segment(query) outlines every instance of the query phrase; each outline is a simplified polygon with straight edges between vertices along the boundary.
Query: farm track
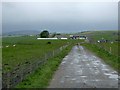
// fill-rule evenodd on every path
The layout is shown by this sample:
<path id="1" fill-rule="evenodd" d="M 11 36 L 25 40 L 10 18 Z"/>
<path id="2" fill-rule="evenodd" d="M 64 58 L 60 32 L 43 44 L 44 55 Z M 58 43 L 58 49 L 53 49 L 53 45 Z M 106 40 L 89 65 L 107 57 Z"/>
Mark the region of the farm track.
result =
<path id="1" fill-rule="evenodd" d="M 118 88 L 118 73 L 114 70 L 108 65 L 105 64 L 104 61 L 99 58 L 92 53 L 88 51 L 84 48 L 82 46 L 76 47 L 78 46 L 74 46 L 71 51 L 63 60 L 55 74 L 52 79 L 48 88 Z"/>

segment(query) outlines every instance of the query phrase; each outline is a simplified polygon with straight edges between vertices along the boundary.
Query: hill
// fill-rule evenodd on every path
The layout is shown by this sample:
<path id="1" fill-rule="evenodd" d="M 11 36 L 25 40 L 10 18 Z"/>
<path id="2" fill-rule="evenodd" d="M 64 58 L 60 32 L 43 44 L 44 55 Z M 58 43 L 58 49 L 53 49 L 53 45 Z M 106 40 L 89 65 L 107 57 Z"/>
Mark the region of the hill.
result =
<path id="1" fill-rule="evenodd" d="M 19 30 L 21 31 L 17 31 L 7 32 L 3 32 L 2 34 L 3 36 L 14 35 L 36 35 L 40 33 L 40 31 L 32 30 Z"/>

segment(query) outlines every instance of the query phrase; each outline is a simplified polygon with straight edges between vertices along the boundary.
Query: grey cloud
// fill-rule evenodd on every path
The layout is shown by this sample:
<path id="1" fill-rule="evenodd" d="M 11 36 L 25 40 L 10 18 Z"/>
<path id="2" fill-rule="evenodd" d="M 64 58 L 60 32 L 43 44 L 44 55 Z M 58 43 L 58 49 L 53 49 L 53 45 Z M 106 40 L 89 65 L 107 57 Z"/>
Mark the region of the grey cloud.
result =
<path id="1" fill-rule="evenodd" d="M 86 3 L 80 2 L 71 2 L 73 3 L 67 2 L 42 2 L 38 3 L 34 2 L 35 3 L 26 2 L 28 3 L 24 2 L 11 3 L 5 2 L 7 3 L 3 3 L 3 30 L 5 31 L 9 30 L 8 29 L 12 31 L 12 30 L 37 29 L 42 29 L 47 28 L 54 31 L 58 32 L 67 30 L 67 32 L 78 31 L 85 29 L 99 29 L 103 30 L 108 29 L 117 29 L 118 14 L 118 10 L 117 3 L 109 2 L 98 3 L 92 2 L 84 2 Z"/>

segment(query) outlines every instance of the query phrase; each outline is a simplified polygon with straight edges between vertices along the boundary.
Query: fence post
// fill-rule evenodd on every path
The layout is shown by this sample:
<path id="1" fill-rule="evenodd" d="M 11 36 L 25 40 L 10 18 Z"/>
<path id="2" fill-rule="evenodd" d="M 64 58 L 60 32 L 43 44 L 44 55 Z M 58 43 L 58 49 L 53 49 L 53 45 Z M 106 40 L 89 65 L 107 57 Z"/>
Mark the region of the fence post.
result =
<path id="1" fill-rule="evenodd" d="M 33 62 L 27 62 L 26 64 L 22 64 L 22 66 L 20 66 L 16 69 L 14 73 L 17 75 L 15 75 L 16 77 L 13 76 L 13 73 L 8 72 L 6 75 L 6 79 L 8 80 L 5 81 L 6 83 L 3 82 L 4 86 L 5 84 L 7 88 L 10 88 L 14 86 L 19 82 L 23 80 L 24 80 L 24 79 L 28 73 L 29 71 L 31 73 L 32 72 L 39 67 L 38 63 L 39 65 L 39 61 L 41 63 L 38 59 L 36 63 L 36 60 L 34 63 L 36 64 L 33 64 Z M 59 53 L 61 52 L 59 51 L 61 51 L 67 47 L 69 45 L 65 45 L 63 46 L 59 47 L 61 48 L 57 48 L 57 49 L 45 54 L 46 55 L 42 57 L 44 61 L 45 63 L 47 59 L 51 57 L 53 57 Z M 15 83 L 13 84 L 14 81 L 12 83 L 12 79 L 13 80 L 15 80 Z M 15 79 L 19 78 L 19 80 L 17 80 Z M 10 85 L 11 83 L 12 85 Z"/>
<path id="2" fill-rule="evenodd" d="M 53 57 L 54 55 L 54 49 L 53 51 Z"/>
<path id="3" fill-rule="evenodd" d="M 111 46 L 110 48 L 110 54 L 111 52 Z"/>
<path id="4" fill-rule="evenodd" d="M 45 61 L 46 59 L 46 52 L 45 54 Z"/>
<path id="5" fill-rule="evenodd" d="M 10 74 L 8 71 L 7 75 L 7 79 L 8 77 L 7 82 L 7 88 L 10 88 L 10 77 L 11 79 Z"/>

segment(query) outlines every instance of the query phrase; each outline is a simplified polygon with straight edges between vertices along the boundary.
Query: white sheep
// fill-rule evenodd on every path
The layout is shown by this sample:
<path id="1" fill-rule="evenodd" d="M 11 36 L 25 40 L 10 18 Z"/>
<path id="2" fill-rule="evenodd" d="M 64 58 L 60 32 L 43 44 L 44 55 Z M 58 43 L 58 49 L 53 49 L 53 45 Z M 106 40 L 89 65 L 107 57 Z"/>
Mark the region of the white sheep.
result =
<path id="1" fill-rule="evenodd" d="M 5 46 L 8 47 L 9 47 L 9 45 Z"/>
<path id="2" fill-rule="evenodd" d="M 14 43 L 13 47 L 17 46 L 15 45 Z"/>

